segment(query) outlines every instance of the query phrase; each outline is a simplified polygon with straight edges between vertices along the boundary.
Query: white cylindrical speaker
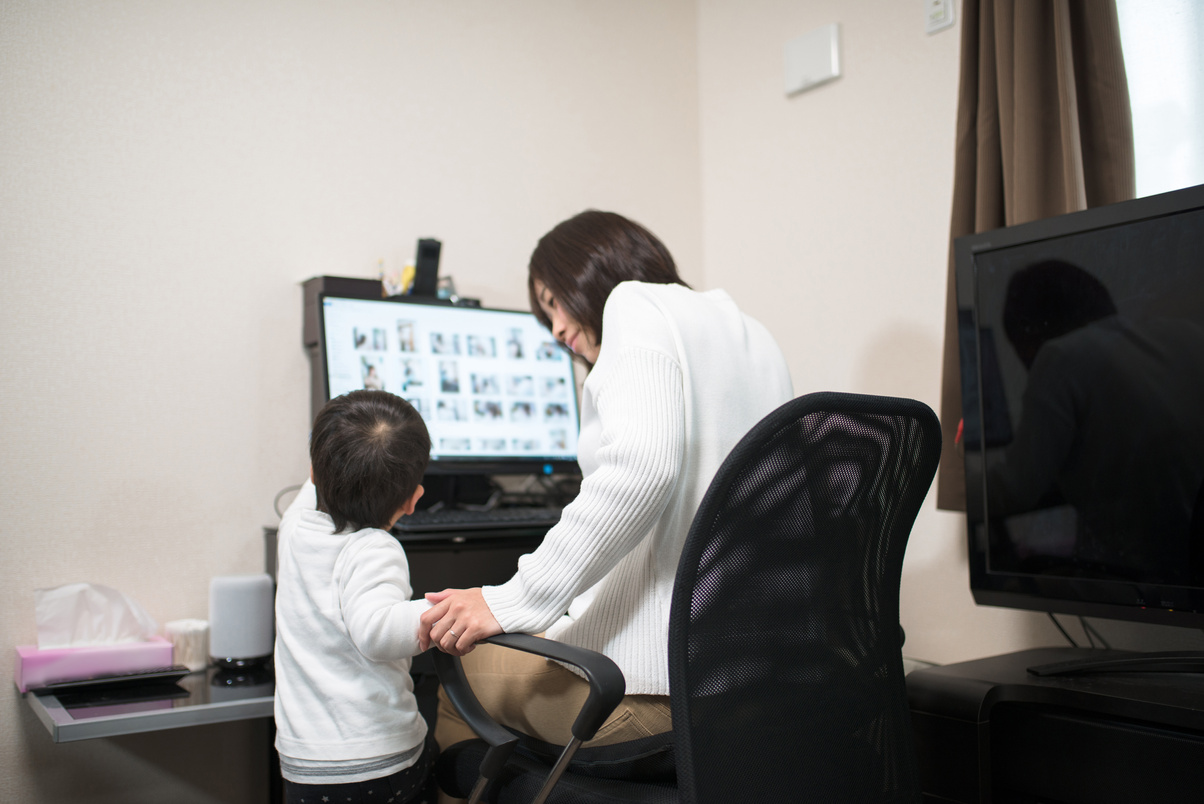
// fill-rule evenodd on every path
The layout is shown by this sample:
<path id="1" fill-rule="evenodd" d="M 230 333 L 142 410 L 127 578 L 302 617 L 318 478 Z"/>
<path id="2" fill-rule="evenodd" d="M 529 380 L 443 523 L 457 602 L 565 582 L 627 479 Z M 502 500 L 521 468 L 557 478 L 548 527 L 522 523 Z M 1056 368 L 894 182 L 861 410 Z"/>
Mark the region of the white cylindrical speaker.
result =
<path id="1" fill-rule="evenodd" d="M 211 578 L 209 606 L 209 652 L 214 661 L 221 666 L 234 667 L 266 661 L 272 655 L 274 644 L 274 596 L 272 580 L 267 573 L 256 575 L 222 576 Z"/>

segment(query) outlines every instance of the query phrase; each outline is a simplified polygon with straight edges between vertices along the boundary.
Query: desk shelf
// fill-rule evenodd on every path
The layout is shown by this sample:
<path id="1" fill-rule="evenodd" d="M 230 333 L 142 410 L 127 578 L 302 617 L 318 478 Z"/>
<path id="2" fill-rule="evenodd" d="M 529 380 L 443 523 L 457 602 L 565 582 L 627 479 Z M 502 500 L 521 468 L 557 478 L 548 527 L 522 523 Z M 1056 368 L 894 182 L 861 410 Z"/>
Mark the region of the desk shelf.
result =
<path id="1" fill-rule="evenodd" d="M 178 685 L 186 694 L 146 701 L 83 707 L 67 707 L 53 694 L 24 693 L 27 703 L 49 731 L 53 741 L 58 743 L 256 718 L 272 718 L 274 710 L 274 683 L 269 677 L 264 682 L 237 686 L 228 686 L 215 682 L 218 670 L 211 668 L 190 674 L 179 681 Z"/>

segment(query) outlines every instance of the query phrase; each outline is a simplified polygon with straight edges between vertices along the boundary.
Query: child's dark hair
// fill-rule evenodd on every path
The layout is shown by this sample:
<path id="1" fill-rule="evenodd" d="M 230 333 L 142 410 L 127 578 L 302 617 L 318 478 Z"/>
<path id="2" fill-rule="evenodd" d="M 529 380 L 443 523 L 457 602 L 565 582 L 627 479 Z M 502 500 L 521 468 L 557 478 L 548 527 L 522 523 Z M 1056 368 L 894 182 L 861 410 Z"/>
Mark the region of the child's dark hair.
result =
<path id="1" fill-rule="evenodd" d="M 314 421 L 310 443 L 310 455 L 319 509 L 331 516 L 336 532 L 367 527 L 387 528 L 397 511 L 405 505 L 418 487 L 429 462 L 431 442 L 427 429 L 419 413 L 406 401 L 387 391 L 357 390 L 335 398 L 325 405 Z"/>

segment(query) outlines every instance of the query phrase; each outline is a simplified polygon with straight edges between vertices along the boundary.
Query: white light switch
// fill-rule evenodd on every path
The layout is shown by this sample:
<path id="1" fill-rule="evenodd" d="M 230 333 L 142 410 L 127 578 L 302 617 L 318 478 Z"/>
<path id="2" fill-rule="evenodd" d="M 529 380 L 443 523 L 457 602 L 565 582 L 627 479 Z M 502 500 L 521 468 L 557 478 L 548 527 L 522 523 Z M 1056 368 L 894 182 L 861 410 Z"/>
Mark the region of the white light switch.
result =
<path id="1" fill-rule="evenodd" d="M 954 24 L 954 0 L 925 0 L 925 16 L 926 32 L 930 34 L 944 29 Z"/>
<path id="2" fill-rule="evenodd" d="M 786 43 L 784 50 L 785 60 L 785 92 L 789 96 L 839 77 L 841 73 L 839 50 L 839 23 L 833 23 L 814 30 Z"/>

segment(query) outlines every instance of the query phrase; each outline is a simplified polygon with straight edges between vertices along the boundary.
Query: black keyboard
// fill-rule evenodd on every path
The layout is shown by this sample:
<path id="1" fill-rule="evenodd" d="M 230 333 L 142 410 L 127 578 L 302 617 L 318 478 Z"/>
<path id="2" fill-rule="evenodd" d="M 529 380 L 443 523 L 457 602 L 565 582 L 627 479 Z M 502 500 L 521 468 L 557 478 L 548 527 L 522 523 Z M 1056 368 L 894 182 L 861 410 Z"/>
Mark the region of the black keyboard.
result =
<path id="1" fill-rule="evenodd" d="M 495 529 L 537 527 L 550 527 L 559 521 L 562 509 L 557 507 L 508 507 L 486 510 L 443 509 L 415 511 L 413 515 L 403 516 L 393 528 L 400 533 L 415 533 L 483 529 Z"/>

